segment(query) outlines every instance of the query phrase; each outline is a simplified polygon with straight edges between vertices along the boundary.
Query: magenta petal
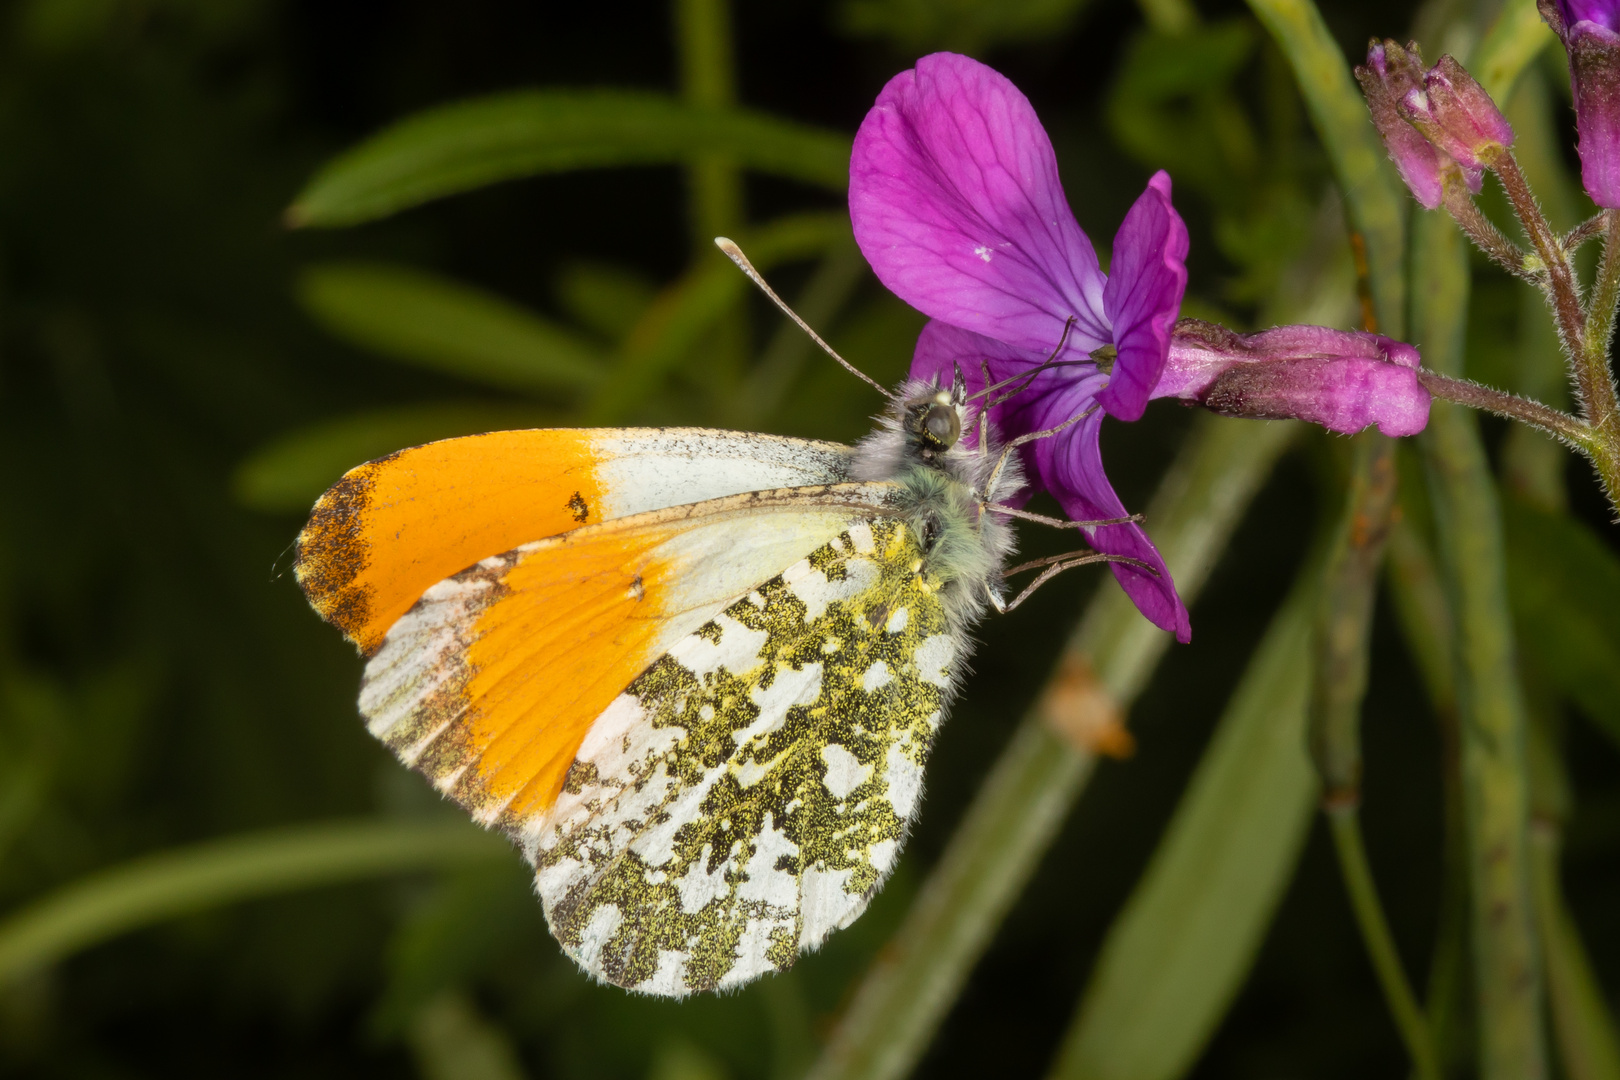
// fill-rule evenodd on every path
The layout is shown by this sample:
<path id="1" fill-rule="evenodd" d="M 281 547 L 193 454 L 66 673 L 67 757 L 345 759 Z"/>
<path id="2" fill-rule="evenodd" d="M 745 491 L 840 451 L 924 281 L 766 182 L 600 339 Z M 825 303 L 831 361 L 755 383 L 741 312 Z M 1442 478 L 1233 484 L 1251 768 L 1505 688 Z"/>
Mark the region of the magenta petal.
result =
<path id="1" fill-rule="evenodd" d="M 1103 471 L 1098 438 L 1103 411 L 1094 407 L 1094 396 L 1105 380 L 1095 369 L 1063 368 L 1041 372 L 1031 387 L 993 410 L 995 430 L 1004 439 L 1053 427 L 1076 415 L 1091 414 L 1057 435 L 1023 447 L 1022 456 L 1030 480 L 1050 491 L 1073 520 L 1097 520 L 1128 516 Z M 1024 351 L 936 320 L 929 323 L 920 335 L 910 373 L 913 377 L 951 379 L 959 366 L 971 393 L 982 387 L 986 367 L 993 380 L 1005 379 L 1042 363 L 1043 354 Z M 1190 620 L 1159 554 L 1142 529 L 1135 524 L 1084 529 L 1089 543 L 1098 551 L 1141 559 L 1160 572 L 1156 574 L 1117 564 L 1112 568 L 1122 587 L 1147 618 L 1185 642 L 1190 639 Z"/>
<path id="2" fill-rule="evenodd" d="M 1163 170 L 1155 174 L 1117 231 L 1110 274 L 1103 295 L 1105 312 L 1112 325 L 1117 354 L 1109 384 L 1097 397 L 1111 415 L 1130 422 L 1140 418 L 1164 368 L 1187 281 L 1185 261 L 1190 246 L 1186 226 L 1171 204 L 1171 180 Z"/>
<path id="3" fill-rule="evenodd" d="M 906 302 L 933 317 L 1019 347 L 1049 353 L 1062 338 L 1066 321 L 1076 319 L 1068 344 L 1085 353 L 1112 340 L 1103 313 L 1103 279 L 1094 250 L 1065 202 L 1052 147 L 1028 100 L 1010 81 L 984 64 L 952 53 L 928 55 L 887 84 L 856 135 L 850 171 L 850 210 L 856 240 L 881 281 Z"/>
<path id="4" fill-rule="evenodd" d="M 1044 459 L 1041 480 L 1052 491 L 1070 518 L 1079 521 L 1125 517 L 1127 513 L 1106 477 L 1102 463 L 1099 438 L 1104 413 L 1099 410 L 1047 442 L 1064 444 Z M 1110 567 L 1123 590 L 1146 618 L 1184 643 L 1190 642 L 1190 616 L 1177 592 L 1165 562 L 1141 526 L 1133 523 L 1083 529 L 1091 546 L 1099 552 L 1135 558 L 1151 566 L 1156 573 L 1117 563 Z"/>
<path id="5" fill-rule="evenodd" d="M 1045 357 L 935 319 L 926 324 L 918 339 L 908 375 L 916 379 L 936 379 L 942 387 L 950 384 L 958 367 L 963 372 L 970 393 L 975 393 L 984 386 L 984 370 L 990 370 L 991 382 L 1007 378 L 1042 362 Z"/>

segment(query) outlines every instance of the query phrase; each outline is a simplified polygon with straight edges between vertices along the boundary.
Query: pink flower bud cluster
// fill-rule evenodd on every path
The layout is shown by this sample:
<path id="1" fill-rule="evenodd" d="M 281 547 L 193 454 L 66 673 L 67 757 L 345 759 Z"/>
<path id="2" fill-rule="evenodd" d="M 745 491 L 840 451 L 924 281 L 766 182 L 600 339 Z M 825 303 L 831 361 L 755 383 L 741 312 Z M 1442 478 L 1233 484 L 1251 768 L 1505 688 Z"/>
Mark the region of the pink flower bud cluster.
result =
<path id="1" fill-rule="evenodd" d="M 1442 204 L 1447 184 L 1460 182 L 1479 192 L 1484 172 L 1513 143 L 1513 130 L 1484 89 L 1448 54 L 1426 71 L 1415 42 L 1403 47 L 1392 40 L 1374 41 L 1370 45 L 1366 66 L 1355 69 L 1376 126 L 1404 182 L 1422 205 L 1432 210 Z"/>

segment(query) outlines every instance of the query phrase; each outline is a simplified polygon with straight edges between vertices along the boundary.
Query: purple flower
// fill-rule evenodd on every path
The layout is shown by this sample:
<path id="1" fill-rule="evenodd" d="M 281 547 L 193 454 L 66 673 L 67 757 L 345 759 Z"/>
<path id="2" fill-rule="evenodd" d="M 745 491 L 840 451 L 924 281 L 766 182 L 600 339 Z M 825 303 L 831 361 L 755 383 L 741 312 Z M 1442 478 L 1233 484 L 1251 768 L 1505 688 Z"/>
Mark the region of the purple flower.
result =
<path id="1" fill-rule="evenodd" d="M 1442 203 L 1447 175 L 1460 175 L 1472 191 L 1480 191 L 1484 170 L 1476 164 L 1466 168 L 1436 146 L 1405 118 L 1402 107 L 1408 98 L 1426 93 L 1426 74 L 1415 42 L 1404 49 L 1396 42 L 1374 40 L 1370 44 L 1366 66 L 1355 68 L 1355 74 L 1362 87 L 1376 127 L 1402 179 L 1417 200 L 1427 209 L 1435 209 Z"/>
<path id="2" fill-rule="evenodd" d="M 1620 0 L 1537 0 L 1541 14 L 1562 40 L 1569 57 L 1584 188 L 1600 207 L 1620 208 Z"/>
<path id="3" fill-rule="evenodd" d="M 1211 323 L 1184 318 L 1175 327 L 1167 367 L 1153 396 L 1191 400 L 1221 414 L 1257 418 L 1298 418 L 1334 431 L 1351 435 L 1374 423 L 1385 436 L 1414 435 L 1425 428 L 1432 397 L 1417 379 L 1420 357 L 1414 347 L 1379 335 L 1308 326 L 1281 327 L 1245 336 Z"/>
<path id="4" fill-rule="evenodd" d="M 947 382 L 960 370 L 972 391 L 1024 375 L 990 411 L 996 430 L 1010 437 L 1071 425 L 1023 447 L 1027 474 L 1054 496 L 1073 520 L 1084 522 L 1127 516 L 1103 469 L 1099 441 L 1104 414 L 1135 421 L 1152 397 L 1177 397 L 1232 416 L 1300 418 L 1346 434 L 1376 423 L 1386 435 L 1413 434 L 1426 426 L 1430 397 L 1417 380 L 1418 351 L 1388 338 L 1315 327 L 1284 327 L 1246 336 L 1195 320 L 1176 321 L 1186 282 L 1187 230 L 1170 202 L 1170 179 L 1160 171 L 1129 210 L 1114 239 L 1111 273 L 1107 276 L 1065 201 L 1051 144 L 1026 98 L 1003 76 L 967 57 L 942 53 L 927 57 L 888 83 L 855 137 L 849 202 L 856 239 L 881 281 L 903 299 L 932 317 L 917 343 L 911 374 Z M 1144 531 L 1134 524 L 1083 527 L 1093 549 L 1138 560 L 1154 570 L 1116 563 L 1112 572 L 1144 615 L 1185 642 L 1191 636 L 1188 616 L 1161 557 Z"/>
<path id="5" fill-rule="evenodd" d="M 933 320 L 919 340 L 911 372 L 920 378 L 961 369 L 977 389 L 985 366 L 996 381 L 1031 369 L 1057 350 L 1066 366 L 1048 369 L 992 415 L 1007 436 L 1033 432 L 1084 416 L 1058 435 L 1029 444 L 1024 458 L 1032 474 L 1077 522 L 1126 516 L 1103 470 L 1098 439 L 1103 412 L 1131 421 L 1140 417 L 1164 370 L 1186 280 L 1187 230 L 1170 203 L 1170 178 L 1156 174 L 1115 235 L 1111 276 L 1102 273 L 1095 251 L 1066 204 L 1051 145 L 1028 100 L 1004 76 L 967 57 L 940 52 L 890 80 L 857 133 L 851 165 L 850 206 L 856 239 L 882 283 Z M 1139 525 L 1125 524 L 1084 529 L 1095 550 L 1139 559 L 1157 573 L 1116 562 L 1113 573 L 1144 615 L 1185 642 L 1190 639 L 1190 619 L 1160 555 Z"/>

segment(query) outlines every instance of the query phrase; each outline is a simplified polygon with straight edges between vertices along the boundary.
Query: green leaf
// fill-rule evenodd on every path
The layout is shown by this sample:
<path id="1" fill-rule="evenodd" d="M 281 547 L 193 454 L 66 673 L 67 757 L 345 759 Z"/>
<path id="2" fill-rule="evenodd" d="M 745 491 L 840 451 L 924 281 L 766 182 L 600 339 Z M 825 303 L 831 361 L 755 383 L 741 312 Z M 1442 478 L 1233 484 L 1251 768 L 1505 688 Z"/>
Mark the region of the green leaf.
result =
<path id="1" fill-rule="evenodd" d="M 1089 0 L 846 0 L 838 15 L 843 28 L 853 36 L 886 38 L 911 55 L 943 49 L 977 55 L 990 45 L 1046 40 L 1063 33 L 1089 4 Z"/>
<path id="2" fill-rule="evenodd" d="M 595 347 L 579 335 L 515 304 L 473 287 L 412 268 L 379 263 L 347 262 L 319 264 L 305 269 L 298 280 L 298 296 L 305 309 L 332 334 L 386 357 L 507 390 L 539 394 L 594 386 L 604 374 L 605 360 Z"/>
<path id="3" fill-rule="evenodd" d="M 1307 570 L 1255 653 L 1145 873 L 1110 930 L 1053 1076 L 1098 1080 L 1168 1080 L 1186 1074 L 1243 983 L 1293 871 L 1316 806 L 1317 779 L 1304 747 L 1315 573 L 1319 566 Z"/>
<path id="4" fill-rule="evenodd" d="M 657 294 L 656 286 L 638 273 L 623 268 L 593 263 L 579 263 L 568 267 L 557 276 L 556 299 L 573 319 L 608 341 L 620 343 L 648 308 Z"/>
<path id="5" fill-rule="evenodd" d="M 496 430 L 548 426 L 551 418 L 536 409 L 469 403 L 453 405 L 403 407 L 347 416 L 288 433 L 260 448 L 238 466 L 233 478 L 233 492 L 238 502 L 250 509 L 273 513 L 309 511 L 316 498 L 352 467 L 393 452 L 432 441 Z"/>
<path id="6" fill-rule="evenodd" d="M 626 340 L 621 359 L 586 410 L 587 421 L 594 425 L 618 423 L 633 415 L 634 409 L 660 386 L 665 375 L 692 354 L 716 323 L 753 289 L 741 271 L 717 251 L 703 259 L 659 295 Z M 761 273 L 783 262 L 818 256 L 839 245 L 852 243 L 848 215 L 841 211 L 790 215 L 756 227 L 735 238 Z"/>
<path id="7" fill-rule="evenodd" d="M 502 94 L 436 108 L 399 121 L 321 168 L 285 214 L 291 226 L 346 226 L 380 218 L 428 201 L 510 179 L 579 169 L 686 162 L 705 155 L 721 155 L 744 167 L 842 192 L 847 187 L 850 137 L 750 110 L 700 108 L 657 93 L 607 91 L 526 91 Z"/>
<path id="8" fill-rule="evenodd" d="M 63 887 L 0 922 L 0 985 L 115 936 L 168 919 L 242 900 L 381 876 L 511 857 L 509 844 L 466 823 L 361 821 L 304 825 L 226 838 L 160 853 L 101 871 Z"/>
<path id="9" fill-rule="evenodd" d="M 1503 512 L 1510 598 L 1520 628 L 1519 643 L 1553 685 L 1610 736 L 1620 743 L 1620 557 L 1588 526 L 1567 516 L 1535 509 L 1510 497 L 1503 497 Z"/>
<path id="10" fill-rule="evenodd" d="M 532 880 L 519 859 L 500 863 L 493 862 L 446 875 L 410 907 L 394 931 L 388 950 L 386 984 L 371 1017 L 370 1030 L 382 1039 L 391 1039 L 403 1033 L 414 1019 L 440 995 L 472 981 L 496 959 L 522 946 L 526 937 L 543 933 L 533 895 Z"/>
<path id="11" fill-rule="evenodd" d="M 1242 111 L 1231 101 L 1231 82 L 1244 68 L 1258 43 L 1255 28 L 1247 19 L 1233 19 L 1201 28 L 1196 34 L 1147 31 L 1137 36 L 1126 51 L 1117 81 L 1107 100 L 1110 131 L 1126 150 L 1146 165 L 1170 169 L 1178 184 L 1191 184 L 1220 202 L 1231 203 L 1235 195 L 1253 195 L 1253 175 L 1258 157 L 1255 134 Z"/>
<path id="12" fill-rule="evenodd" d="M 417 1016 L 408 1036 L 418 1073 L 425 1080 L 523 1080 L 524 1076 L 517 1051 L 509 1035 L 482 1015 L 473 1001 L 463 993 L 446 992 L 424 1007 Z"/>
<path id="13" fill-rule="evenodd" d="M 1506 103 L 1519 76 L 1536 56 L 1557 41 L 1557 37 L 1540 16 L 1535 0 L 1508 0 L 1469 61 L 1469 70 L 1498 103 Z"/>

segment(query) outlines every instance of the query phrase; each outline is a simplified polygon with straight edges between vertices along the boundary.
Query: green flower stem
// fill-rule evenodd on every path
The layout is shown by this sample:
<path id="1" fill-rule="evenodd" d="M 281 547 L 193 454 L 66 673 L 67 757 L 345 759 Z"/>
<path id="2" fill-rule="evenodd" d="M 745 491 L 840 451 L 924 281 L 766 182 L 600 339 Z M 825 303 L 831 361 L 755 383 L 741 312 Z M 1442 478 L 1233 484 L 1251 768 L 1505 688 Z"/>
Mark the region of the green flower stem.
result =
<path id="1" fill-rule="evenodd" d="M 1471 192 L 1460 178 L 1453 173 L 1444 187 L 1444 207 L 1473 243 L 1485 254 L 1508 272 L 1538 287 L 1543 283 L 1538 260 L 1534 261 L 1480 210 Z"/>
<path id="2" fill-rule="evenodd" d="M 1364 239 L 1379 332 L 1404 339 L 1406 301 L 1404 268 L 1407 198 L 1388 166 L 1386 153 L 1368 117 L 1367 110 L 1339 46 L 1312 0 L 1248 0 L 1250 8 L 1271 34 L 1291 66 L 1317 132 L 1328 153 L 1337 181 L 1345 196 L 1354 230 Z"/>
<path id="3" fill-rule="evenodd" d="M 1387 563 L 1394 607 L 1408 646 L 1423 679 L 1435 713 L 1440 738 L 1443 836 L 1439 915 L 1429 970 L 1426 1011 L 1431 1041 L 1444 1074 L 1455 1073 L 1467 1051 L 1459 1042 L 1468 1021 L 1465 1008 L 1469 911 L 1467 842 L 1460 761 L 1460 737 L 1456 712 L 1453 617 L 1436 561 L 1413 523 L 1413 510 L 1406 506 L 1390 531 Z M 1415 494 L 1403 488 L 1403 501 L 1411 501 Z"/>
<path id="4" fill-rule="evenodd" d="M 992 769 L 894 938 L 882 949 L 842 1015 L 810 1077 L 814 1080 L 894 1080 L 912 1069 L 1095 768 L 1097 753 L 1054 731 L 1053 711 L 1114 714 L 1136 699 L 1168 644 L 1168 637 L 1144 621 L 1121 591 L 1107 584 L 1088 607 L 1052 678 Z M 1207 416 L 1182 451 L 1147 513 L 1147 520 L 1185 599 L 1195 596 L 1256 490 L 1295 432 L 1292 424 L 1232 422 Z"/>
<path id="5" fill-rule="evenodd" d="M 1578 418 L 1540 403 L 1464 379 L 1457 378 L 1421 368 L 1417 378 L 1434 397 L 1516 420 L 1551 434 L 1578 450 L 1590 455 L 1596 452 L 1593 430 Z"/>
<path id="6" fill-rule="evenodd" d="M 1472 908 L 1472 939 L 1479 1026 L 1481 1076 L 1486 1080 L 1538 1080 L 1547 1074 L 1541 1018 L 1540 965 L 1530 896 L 1525 704 L 1519 683 L 1506 592 L 1501 527 L 1494 483 L 1474 416 L 1447 402 L 1436 403 L 1421 443 L 1429 476 L 1441 566 L 1457 628 L 1454 649 Z M 1436 369 L 1453 377 L 1461 372 L 1469 283 L 1467 253 L 1460 233 L 1450 218 L 1429 214 L 1421 217 L 1415 254 L 1414 332 L 1425 344 L 1426 359 Z"/>
<path id="7" fill-rule="evenodd" d="M 1359 824 L 1362 767 L 1360 721 L 1367 681 L 1372 620 L 1378 573 L 1394 505 L 1396 486 L 1394 442 L 1370 430 L 1358 436 L 1344 514 L 1335 530 L 1314 622 L 1313 675 L 1309 714 L 1309 748 L 1322 784 L 1322 807 L 1329 820 L 1348 897 L 1388 1006 L 1410 1055 L 1416 1075 L 1424 1080 L 1440 1080 L 1441 1074 L 1429 1026 L 1404 971 L 1375 888 Z"/>
<path id="8" fill-rule="evenodd" d="M 1572 355 L 1580 350 L 1586 337 L 1586 316 L 1582 307 L 1579 284 L 1570 258 L 1539 206 L 1524 175 L 1511 151 L 1503 151 L 1490 167 L 1500 180 L 1518 219 L 1542 264 L 1541 271 L 1546 277 L 1543 286 L 1547 293 L 1562 338 Z"/>
<path id="9" fill-rule="evenodd" d="M 714 109 L 730 108 L 736 104 L 735 70 L 728 0 L 673 0 L 682 98 L 695 106 Z M 688 166 L 688 178 L 691 189 L 693 241 L 697 252 L 704 257 L 712 256 L 713 237 L 734 235 L 743 222 L 741 175 L 734 161 L 722 156 L 703 156 Z"/>
<path id="10" fill-rule="evenodd" d="M 1594 431 L 1593 447 L 1589 454 L 1600 475 L 1612 506 L 1620 510 L 1620 413 L 1609 355 L 1617 305 L 1620 301 L 1620 210 L 1606 210 L 1607 225 L 1603 253 L 1591 299 L 1585 335 L 1574 358 L 1576 383 L 1579 388 L 1583 417 Z"/>
<path id="11" fill-rule="evenodd" d="M 1315 619 L 1309 740 L 1312 757 L 1323 783 L 1323 805 L 1328 809 L 1359 806 L 1361 777 L 1360 714 L 1368 678 L 1370 634 L 1377 578 L 1396 490 L 1393 441 L 1372 430 L 1357 436 L 1345 509 L 1335 530 Z"/>
<path id="12" fill-rule="evenodd" d="M 1570 811 L 1570 788 L 1560 746 L 1557 696 L 1533 670 L 1527 671 L 1531 712 L 1530 767 L 1532 819 L 1530 834 L 1532 881 L 1552 1029 L 1563 1071 L 1573 1080 L 1620 1080 L 1620 1038 L 1562 890 L 1559 869 L 1563 830 Z M 1548 99 L 1542 80 L 1528 80 L 1511 104 L 1517 107 L 1526 98 L 1527 116 L 1512 117 L 1520 134 L 1517 144 L 1521 162 L 1548 204 L 1553 221 L 1574 217 L 1569 181 L 1547 131 Z M 1516 429 L 1502 447 L 1504 483 L 1517 498 L 1555 514 L 1568 505 L 1562 472 L 1564 454 L 1559 447 Z M 1516 372 L 1523 390 L 1542 396 L 1562 390 L 1563 363 L 1554 343 L 1539 340 L 1547 332 L 1543 305 L 1527 303 L 1521 318 L 1521 361 Z M 1605 335 L 1598 316 L 1605 310 L 1599 285 L 1588 322 L 1588 342 Z M 1607 226 L 1607 212 L 1592 220 Z"/>
<path id="13" fill-rule="evenodd" d="M 36 901 L 0 922 L 0 985 L 47 966 L 112 937 L 171 918 L 238 901 L 376 877 L 511 858 L 510 844 L 464 823 L 376 821 L 306 825 L 237 836 L 167 851 L 94 873 Z"/>
<path id="14" fill-rule="evenodd" d="M 1407 978 L 1376 890 L 1366 853 L 1357 808 L 1353 805 L 1328 806 L 1326 812 L 1348 898 L 1389 1008 L 1412 1059 L 1415 1075 L 1423 1080 L 1440 1080 L 1442 1074 L 1427 1020 Z"/>
<path id="15" fill-rule="evenodd" d="M 695 107 L 719 111 L 736 104 L 735 71 L 729 0 L 673 0 L 682 98 Z M 745 219 L 742 174 L 735 159 L 720 155 L 703 155 L 693 160 L 686 169 L 689 192 L 689 215 L 695 262 L 699 265 L 718 265 L 722 258 L 712 245 L 716 236 L 737 236 Z M 752 348 L 745 306 L 735 305 L 712 325 L 704 369 L 707 377 L 726 394 L 733 394 L 741 383 Z"/>

